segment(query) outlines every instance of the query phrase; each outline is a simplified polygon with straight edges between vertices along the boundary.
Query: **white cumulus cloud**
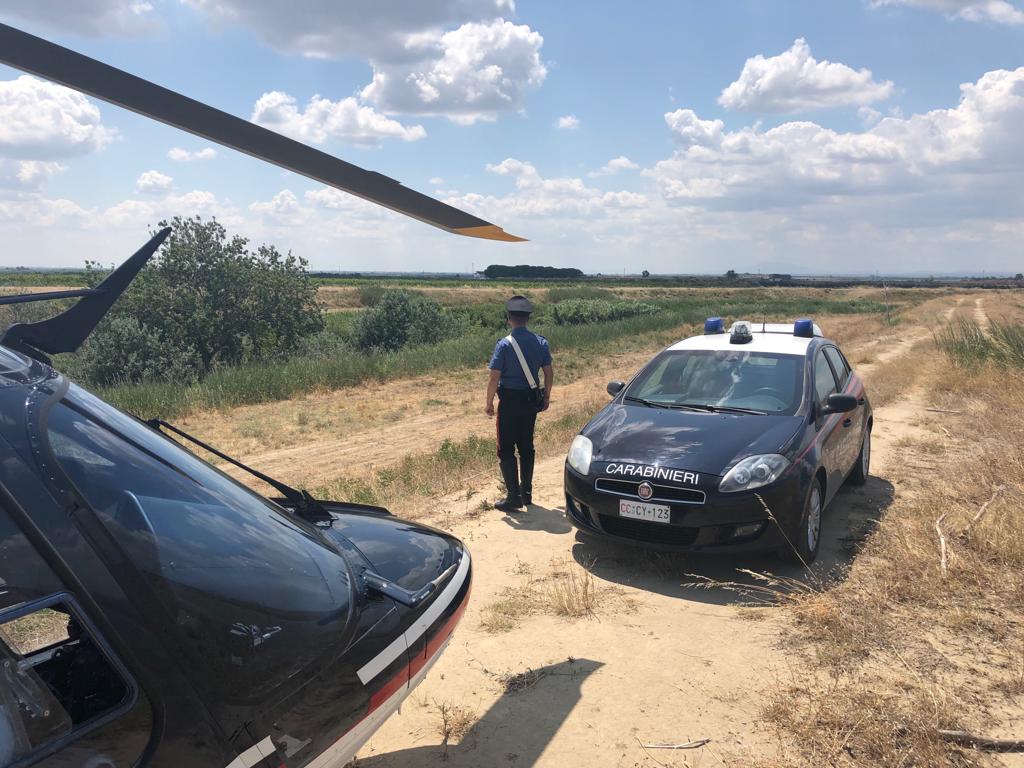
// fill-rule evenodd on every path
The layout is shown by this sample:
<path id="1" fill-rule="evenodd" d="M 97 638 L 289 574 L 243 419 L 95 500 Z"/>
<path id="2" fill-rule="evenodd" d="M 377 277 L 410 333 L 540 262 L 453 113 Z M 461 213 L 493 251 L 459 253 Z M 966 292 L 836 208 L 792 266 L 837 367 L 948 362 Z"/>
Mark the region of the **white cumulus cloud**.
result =
<path id="1" fill-rule="evenodd" d="M 257 124 L 300 140 L 322 145 L 329 138 L 361 145 L 374 145 L 386 138 L 397 138 L 406 141 L 415 141 L 426 136 L 426 130 L 420 125 L 407 126 L 382 114 L 371 107 L 361 104 L 353 97 L 347 97 L 339 101 L 332 101 L 317 95 L 313 96 L 303 110 L 299 108 L 293 96 L 277 91 L 265 93 L 257 100 L 250 119 Z"/>
<path id="2" fill-rule="evenodd" d="M 24 74 L 15 80 L 0 82 L 0 156 L 9 158 L 48 161 L 84 155 L 103 149 L 117 136 L 116 131 L 102 125 L 100 110 L 80 93 Z"/>
<path id="3" fill-rule="evenodd" d="M 214 159 L 217 154 L 215 149 L 211 147 L 206 147 L 195 151 L 191 151 L 178 147 L 174 147 L 168 151 L 167 155 L 170 160 L 177 162 L 190 162 Z"/>
<path id="4" fill-rule="evenodd" d="M 153 4 L 142 0 L 127 1 L 123 0 L 15 0 L 0 0 L 0 11 L 9 16 L 42 24 L 50 28 L 90 37 L 132 37 L 150 33 L 160 26 Z"/>
<path id="5" fill-rule="evenodd" d="M 170 191 L 173 183 L 173 178 L 156 170 L 149 170 L 141 174 L 136 181 L 136 191 L 142 194 L 151 195 L 164 194 Z"/>
<path id="6" fill-rule="evenodd" d="M 760 55 L 747 59 L 738 79 L 724 89 L 717 100 L 726 109 L 761 112 L 784 113 L 852 105 L 861 106 L 889 98 L 894 88 L 892 81 L 877 82 L 869 69 L 855 70 L 845 64 L 815 59 L 806 41 L 801 37 L 784 53 L 771 57 Z"/>
<path id="7" fill-rule="evenodd" d="M 489 23 L 468 23 L 444 34 L 424 33 L 415 41 L 428 55 L 415 61 L 390 64 L 375 62 L 373 79 L 361 92 L 362 98 L 388 112 L 424 115 L 442 115 L 462 124 L 496 119 L 500 112 L 522 110 L 527 92 L 540 86 L 548 73 L 539 53 L 544 38 L 529 27 L 499 19 Z"/>
<path id="8" fill-rule="evenodd" d="M 640 166 L 625 156 L 619 156 L 610 160 L 603 166 L 599 169 L 590 173 L 590 176 L 609 176 L 627 170 L 637 170 Z"/>
<path id="9" fill-rule="evenodd" d="M 1013 71 L 1000 70 L 987 73 L 976 82 L 962 85 L 960 102 L 955 108 L 934 110 L 906 118 L 871 115 L 871 126 L 860 132 L 839 132 L 808 121 L 788 122 L 765 131 L 756 126 L 727 131 L 721 121 L 704 121 L 689 109 L 665 114 L 666 123 L 682 146 L 669 158 L 645 173 L 656 181 L 667 200 L 718 208 L 779 208 L 841 201 L 845 199 L 884 200 L 884 215 L 913 204 L 914 216 L 945 221 L 950 206 L 963 211 L 996 213 L 1014 204 L 1018 175 L 1024 168 L 1024 145 L 1018 139 L 1019 127 L 1024 119 L 1024 67 Z M 852 209 L 841 207 L 835 213 L 851 217 Z"/>
<path id="10" fill-rule="evenodd" d="M 451 29 L 468 22 L 493 20 L 514 12 L 514 0 L 418 0 L 414 2 L 381 2 L 377 0 L 304 0 L 298 3 L 283 3 L 278 0 L 181 0 L 211 21 L 225 25 L 241 25 L 249 28 L 270 45 L 283 52 L 314 58 L 336 58 L 355 55 L 381 62 L 406 61 L 416 57 L 429 42 L 429 35 L 437 30 Z"/>
<path id="11" fill-rule="evenodd" d="M 267 222 L 276 226 L 297 226 L 303 223 L 305 219 L 305 213 L 298 199 L 291 190 L 285 189 L 278 193 L 270 201 L 258 201 L 250 204 L 249 209 L 258 214 Z"/>
<path id="12" fill-rule="evenodd" d="M 524 94 L 542 83 L 547 73 L 539 52 L 544 39 L 529 27 L 506 20 L 515 14 L 514 0 L 419 0 L 412 2 L 309 0 L 298 3 L 282 3 L 277 0 L 181 0 L 212 22 L 223 25 L 241 25 L 249 28 L 270 45 L 283 52 L 314 58 L 333 59 L 354 56 L 367 60 L 373 69 L 372 81 L 362 90 L 362 100 L 392 114 L 443 115 L 462 123 L 494 119 L 501 112 L 522 110 Z"/>
<path id="13" fill-rule="evenodd" d="M 1005 24 L 1024 24 L 1024 11 L 1020 4 L 1006 0 L 870 0 L 873 6 L 899 5 L 910 6 L 942 13 L 948 17 L 977 22 L 984 21 Z"/>
<path id="14" fill-rule="evenodd" d="M 581 121 L 573 115 L 566 115 L 558 118 L 555 123 L 555 127 L 561 130 L 575 130 L 579 128 Z"/>

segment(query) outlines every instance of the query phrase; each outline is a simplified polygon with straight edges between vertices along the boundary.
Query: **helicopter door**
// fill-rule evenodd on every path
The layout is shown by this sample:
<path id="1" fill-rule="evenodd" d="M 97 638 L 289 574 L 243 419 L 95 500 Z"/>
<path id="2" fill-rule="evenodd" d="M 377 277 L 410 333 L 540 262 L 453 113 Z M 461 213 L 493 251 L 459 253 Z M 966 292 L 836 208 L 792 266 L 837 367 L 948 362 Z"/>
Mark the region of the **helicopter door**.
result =
<path id="1" fill-rule="evenodd" d="M 44 560 L 15 525 L 4 508 L 0 507 L 0 768 L 25 765 L 42 766 L 89 765 L 98 768 L 121 768 L 136 764 L 150 738 L 152 727 L 150 706 L 126 669 L 117 659 L 73 596 L 65 591 Z"/>

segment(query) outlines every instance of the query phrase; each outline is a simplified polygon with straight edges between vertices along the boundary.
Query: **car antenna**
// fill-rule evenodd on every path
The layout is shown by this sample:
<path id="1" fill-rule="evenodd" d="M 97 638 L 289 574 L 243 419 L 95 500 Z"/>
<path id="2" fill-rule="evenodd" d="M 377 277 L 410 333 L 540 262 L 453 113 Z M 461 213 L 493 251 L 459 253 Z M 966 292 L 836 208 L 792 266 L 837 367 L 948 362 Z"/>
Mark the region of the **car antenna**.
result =
<path id="1" fill-rule="evenodd" d="M 276 489 L 290 503 L 295 506 L 295 513 L 312 523 L 332 521 L 331 516 L 313 496 L 304 490 L 300 491 L 255 469 L 224 453 L 177 427 L 159 418 L 147 419 L 145 423 L 158 431 L 165 429 L 200 447 L 204 450 L 256 477 Z"/>
<path id="2" fill-rule="evenodd" d="M 16 350 L 45 363 L 50 364 L 49 355 L 76 351 L 106 315 L 117 300 L 171 232 L 171 227 L 166 227 L 158 232 L 145 244 L 94 288 L 1 297 L 0 304 L 13 304 L 81 296 L 79 301 L 61 313 L 47 319 L 31 323 L 14 323 L 0 336 L 0 344 Z"/>

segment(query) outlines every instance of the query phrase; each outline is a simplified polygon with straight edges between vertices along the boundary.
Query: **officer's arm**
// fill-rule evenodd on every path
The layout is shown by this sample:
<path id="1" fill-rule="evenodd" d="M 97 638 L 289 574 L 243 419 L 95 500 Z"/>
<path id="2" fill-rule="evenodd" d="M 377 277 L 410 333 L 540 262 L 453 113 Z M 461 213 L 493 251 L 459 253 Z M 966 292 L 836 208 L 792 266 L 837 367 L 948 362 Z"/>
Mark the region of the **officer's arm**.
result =
<path id="1" fill-rule="evenodd" d="M 548 404 L 549 403 L 554 380 L 553 367 L 550 363 L 542 368 L 544 380 L 545 400 L 545 408 Z"/>
<path id="2" fill-rule="evenodd" d="M 501 372 L 501 370 L 491 369 L 489 379 L 487 386 L 485 406 L 485 412 L 488 416 L 493 415 L 494 411 L 493 403 L 498 389 Z"/>

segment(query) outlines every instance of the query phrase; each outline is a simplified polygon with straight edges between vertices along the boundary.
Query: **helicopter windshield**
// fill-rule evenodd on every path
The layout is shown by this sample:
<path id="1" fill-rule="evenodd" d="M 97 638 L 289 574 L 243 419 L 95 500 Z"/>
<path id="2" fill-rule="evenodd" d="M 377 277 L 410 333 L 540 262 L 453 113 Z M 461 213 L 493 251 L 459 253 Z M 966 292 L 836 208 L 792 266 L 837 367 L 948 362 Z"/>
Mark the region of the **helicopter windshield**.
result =
<path id="1" fill-rule="evenodd" d="M 47 420 L 48 437 L 57 462 L 160 599 L 185 637 L 210 664 L 222 664 L 218 681 L 237 700 L 250 700 L 275 686 L 342 638 L 351 620 L 353 583 L 346 560 L 294 518 L 157 432 L 72 384 L 63 400 L 51 407 Z"/>

